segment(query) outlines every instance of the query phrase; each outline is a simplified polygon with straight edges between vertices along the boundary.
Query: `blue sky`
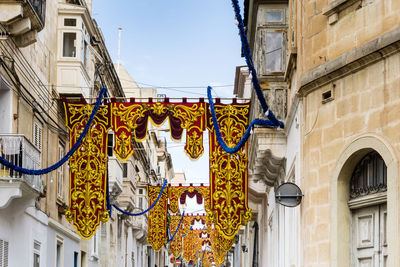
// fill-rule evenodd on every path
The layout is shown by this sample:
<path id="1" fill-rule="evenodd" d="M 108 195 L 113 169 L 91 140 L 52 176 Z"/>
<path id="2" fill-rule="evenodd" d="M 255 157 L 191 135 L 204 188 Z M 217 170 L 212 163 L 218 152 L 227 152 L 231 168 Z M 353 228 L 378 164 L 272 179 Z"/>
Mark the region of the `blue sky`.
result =
<path id="1" fill-rule="evenodd" d="M 206 94 L 206 85 L 234 85 L 235 66 L 244 65 L 245 61 L 240 55 L 240 41 L 230 0 L 203 0 L 199 1 L 189 0 L 113 0 L 93 0 L 93 15 L 102 30 L 108 48 L 113 60 L 117 61 L 118 33 L 118 27 L 122 27 L 121 50 L 121 62 L 137 82 L 153 85 L 185 87 L 200 86 L 205 88 L 174 88 L 188 93 L 177 92 L 171 89 L 159 89 L 158 93 L 163 93 L 170 97 L 198 97 Z M 191 181 L 204 182 L 208 180 L 208 154 L 195 164 L 184 156 L 183 147 L 176 147 L 177 144 L 171 144 L 169 151 L 173 154 L 175 171 L 184 170 Z M 227 87 L 215 88 L 218 97 L 232 97 L 233 86 Z"/>

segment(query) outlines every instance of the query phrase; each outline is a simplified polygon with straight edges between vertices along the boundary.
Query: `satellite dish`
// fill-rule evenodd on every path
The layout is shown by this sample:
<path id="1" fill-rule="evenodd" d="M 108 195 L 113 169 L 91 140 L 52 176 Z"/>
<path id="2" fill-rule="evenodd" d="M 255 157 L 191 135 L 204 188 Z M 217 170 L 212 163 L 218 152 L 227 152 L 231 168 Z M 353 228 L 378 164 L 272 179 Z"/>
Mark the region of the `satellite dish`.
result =
<path id="1" fill-rule="evenodd" d="M 284 183 L 280 185 L 275 193 L 275 198 L 278 203 L 287 207 L 294 207 L 298 206 L 301 202 L 303 195 L 300 189 L 296 184 L 288 182 L 289 183 Z"/>

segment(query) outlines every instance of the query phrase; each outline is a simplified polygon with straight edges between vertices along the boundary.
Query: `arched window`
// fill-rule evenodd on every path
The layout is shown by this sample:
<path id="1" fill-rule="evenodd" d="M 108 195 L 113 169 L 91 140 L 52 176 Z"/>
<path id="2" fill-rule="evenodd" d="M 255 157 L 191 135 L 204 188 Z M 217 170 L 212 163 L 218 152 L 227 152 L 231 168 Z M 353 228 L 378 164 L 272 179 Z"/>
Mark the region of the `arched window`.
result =
<path id="1" fill-rule="evenodd" d="M 350 199 L 385 191 L 387 190 L 387 168 L 385 163 L 382 158 L 377 152 L 373 151 L 364 156 L 356 166 L 353 172 L 350 183 Z"/>

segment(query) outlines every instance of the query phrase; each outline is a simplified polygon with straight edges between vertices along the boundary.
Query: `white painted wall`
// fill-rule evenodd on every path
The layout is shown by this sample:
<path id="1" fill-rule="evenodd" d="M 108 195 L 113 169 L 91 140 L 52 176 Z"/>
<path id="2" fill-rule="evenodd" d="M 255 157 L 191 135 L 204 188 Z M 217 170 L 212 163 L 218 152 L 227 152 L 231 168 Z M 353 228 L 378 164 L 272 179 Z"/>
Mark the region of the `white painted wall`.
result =
<path id="1" fill-rule="evenodd" d="M 5 90 L 1 88 L 0 89 L 0 133 L 11 133 L 12 127 L 12 91 L 10 90 Z"/>
<path id="2" fill-rule="evenodd" d="M 40 242 L 41 247 L 40 251 L 41 267 L 46 267 L 46 256 L 48 255 L 47 232 L 47 216 L 43 213 L 35 209 L 33 200 L 20 198 L 21 199 L 14 199 L 7 208 L 0 210 L 0 239 L 2 239 L 9 242 L 9 259 L 8 266 L 33 266 L 33 248 L 34 240 Z"/>
<path id="3" fill-rule="evenodd" d="M 48 247 L 47 250 L 48 251 L 47 258 L 47 267 L 55 266 L 56 260 L 56 237 L 61 238 L 63 243 L 63 263 L 62 267 L 74 267 L 74 252 L 78 252 L 78 265 L 80 261 L 80 244 L 66 235 L 51 227 L 48 227 L 47 240 Z"/>

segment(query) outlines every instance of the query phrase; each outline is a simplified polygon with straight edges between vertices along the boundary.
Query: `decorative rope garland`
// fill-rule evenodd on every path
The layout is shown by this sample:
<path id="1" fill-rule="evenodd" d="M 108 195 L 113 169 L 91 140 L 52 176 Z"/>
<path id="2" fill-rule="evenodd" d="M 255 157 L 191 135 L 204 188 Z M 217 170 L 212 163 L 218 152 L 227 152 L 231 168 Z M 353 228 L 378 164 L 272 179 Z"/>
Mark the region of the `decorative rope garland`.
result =
<path id="1" fill-rule="evenodd" d="M 139 213 L 130 213 L 125 211 L 120 208 L 115 204 L 112 205 L 113 207 L 122 213 L 129 216 L 139 216 L 144 214 L 151 210 L 157 203 L 161 197 L 162 194 L 167 184 L 167 180 L 165 180 L 160 192 L 156 200 L 152 204 L 149 208 Z"/>
<path id="2" fill-rule="evenodd" d="M 173 241 L 174 238 L 178 231 L 180 227 L 184 217 L 185 211 L 183 211 L 181 218 L 176 230 L 175 231 L 173 235 L 167 242 L 168 243 L 172 241 Z"/>
<path id="3" fill-rule="evenodd" d="M 240 11 L 238 0 L 232 0 L 232 4 L 235 12 L 235 16 L 238 23 L 237 24 L 239 31 L 243 50 L 246 62 L 252 77 L 252 83 L 264 113 L 271 122 L 273 127 L 277 127 L 284 128 L 284 123 L 278 120 L 275 116 L 272 111 L 270 111 L 262 91 L 254 65 L 249 44 L 246 33 L 244 27 L 244 23 Z"/>
<path id="4" fill-rule="evenodd" d="M 218 142 L 225 152 L 229 153 L 230 154 L 236 153 L 238 151 L 244 146 L 248 139 L 255 124 L 256 125 L 261 125 L 273 128 L 277 126 L 269 120 L 254 119 L 246 130 L 243 136 L 236 146 L 232 148 L 228 147 L 222 138 L 215 111 L 215 108 L 211 94 L 211 89 L 210 85 L 207 89 L 208 98 L 211 112 L 214 129 L 215 130 Z"/>
<path id="5" fill-rule="evenodd" d="M 97 112 L 101 103 L 102 98 L 106 94 L 107 90 L 104 86 L 101 90 L 98 98 L 87 123 L 84 128 L 83 132 L 80 135 L 77 141 L 73 146 L 69 152 L 59 161 L 53 165 L 49 167 L 44 169 L 36 170 L 28 169 L 17 166 L 8 161 L 4 158 L 0 156 L 0 163 L 13 170 L 22 173 L 30 175 L 40 175 L 48 173 L 62 166 L 73 154 L 77 150 L 81 144 L 86 135 Z"/>

